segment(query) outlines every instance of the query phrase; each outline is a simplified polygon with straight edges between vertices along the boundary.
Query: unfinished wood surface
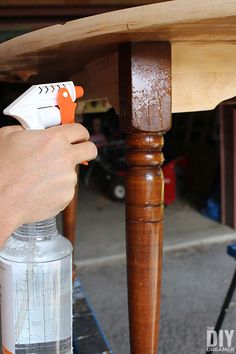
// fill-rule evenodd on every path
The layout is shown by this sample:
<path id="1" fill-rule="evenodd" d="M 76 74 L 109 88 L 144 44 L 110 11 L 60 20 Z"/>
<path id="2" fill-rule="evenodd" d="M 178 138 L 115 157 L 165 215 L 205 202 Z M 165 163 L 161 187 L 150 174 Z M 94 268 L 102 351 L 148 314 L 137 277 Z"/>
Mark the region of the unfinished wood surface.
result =
<path id="1" fill-rule="evenodd" d="M 235 56 L 236 26 L 236 0 L 201 0 L 197 1 L 189 0 L 175 0 L 175 1 L 143 6 L 104 14 L 69 22 L 63 25 L 57 25 L 39 30 L 11 40 L 0 45 L 0 81 L 19 81 L 40 82 L 66 80 L 73 74 L 82 70 L 85 66 L 96 58 L 108 55 L 117 51 L 118 46 L 121 42 L 146 40 L 171 41 L 173 46 L 173 112 L 206 109 L 212 108 L 220 101 L 235 96 L 235 66 L 233 60 Z M 183 68 L 188 69 L 189 79 L 183 71 Z M 183 84 L 183 77 L 187 83 L 187 85 Z M 215 67 L 210 67 L 212 60 Z M 106 85 L 106 77 L 102 86 Z"/>
<path id="2" fill-rule="evenodd" d="M 173 86 L 173 112 L 193 111 L 208 110 L 213 109 L 221 102 L 229 98 L 236 96 L 236 44 L 226 42 L 226 43 L 175 43 L 172 48 L 173 56 L 173 70 L 172 74 Z"/>
<path id="3" fill-rule="evenodd" d="M 236 96 L 236 44 L 230 43 L 214 43 L 174 42 L 172 45 L 172 112 L 196 111 L 213 109 L 221 102 L 229 98 Z M 71 78 L 86 88 L 85 98 L 95 98 L 107 97 L 119 114 L 119 98 L 118 87 L 119 83 L 118 72 L 118 54 L 114 53 L 95 60 L 88 65 L 78 74 Z"/>

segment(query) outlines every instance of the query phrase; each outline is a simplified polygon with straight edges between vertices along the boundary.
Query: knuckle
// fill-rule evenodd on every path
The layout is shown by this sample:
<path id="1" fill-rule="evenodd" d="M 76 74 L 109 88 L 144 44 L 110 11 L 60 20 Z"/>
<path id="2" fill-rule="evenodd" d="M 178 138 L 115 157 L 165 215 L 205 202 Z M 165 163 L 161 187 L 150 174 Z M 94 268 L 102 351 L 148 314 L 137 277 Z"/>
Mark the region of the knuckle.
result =
<path id="1" fill-rule="evenodd" d="M 78 132 L 84 139 L 89 140 L 90 136 L 89 132 L 88 131 L 82 124 L 78 123 L 77 124 L 77 125 L 79 132 Z"/>
<path id="2" fill-rule="evenodd" d="M 97 157 L 98 151 L 96 145 L 94 143 L 90 142 L 90 150 L 91 156 L 92 158 L 96 158 Z"/>
<path id="3" fill-rule="evenodd" d="M 84 129 L 86 140 L 89 140 L 90 139 L 90 135 L 88 130 L 85 128 Z"/>

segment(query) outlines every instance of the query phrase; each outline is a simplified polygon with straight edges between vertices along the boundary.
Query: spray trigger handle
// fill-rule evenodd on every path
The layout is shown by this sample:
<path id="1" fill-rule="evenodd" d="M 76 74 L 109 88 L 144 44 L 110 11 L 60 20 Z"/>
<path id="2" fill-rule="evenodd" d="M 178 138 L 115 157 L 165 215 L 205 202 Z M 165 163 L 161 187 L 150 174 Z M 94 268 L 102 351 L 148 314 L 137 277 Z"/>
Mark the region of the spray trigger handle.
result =
<path id="1" fill-rule="evenodd" d="M 70 124 L 74 123 L 75 119 L 75 115 L 76 105 L 73 101 L 68 90 L 64 87 L 59 89 L 57 99 L 58 106 L 60 110 L 61 120 L 61 124 Z M 79 98 L 83 96 L 84 92 L 83 88 L 79 86 L 75 86 L 76 98 Z M 84 165 L 88 165 L 88 161 L 85 161 L 81 163 Z"/>
<path id="2" fill-rule="evenodd" d="M 59 89 L 57 99 L 58 106 L 60 110 L 61 120 L 61 124 L 67 124 L 74 123 L 75 115 L 76 105 L 73 101 L 68 90 L 64 87 Z M 75 86 L 76 98 L 79 98 L 83 96 L 84 92 L 83 88 L 79 86 Z"/>

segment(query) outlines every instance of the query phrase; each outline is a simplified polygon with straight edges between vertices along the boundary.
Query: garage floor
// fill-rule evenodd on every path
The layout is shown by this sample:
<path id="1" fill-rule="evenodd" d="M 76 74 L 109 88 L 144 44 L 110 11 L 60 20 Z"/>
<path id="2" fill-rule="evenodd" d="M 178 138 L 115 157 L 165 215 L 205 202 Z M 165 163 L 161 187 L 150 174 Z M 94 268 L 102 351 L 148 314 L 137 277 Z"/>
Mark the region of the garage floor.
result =
<path id="1" fill-rule="evenodd" d="M 124 204 L 120 203 L 115 203 L 108 198 L 102 193 L 95 189 L 91 190 L 81 185 L 79 196 L 78 219 L 78 228 L 77 232 L 78 238 L 78 244 L 75 251 L 76 257 L 83 265 L 94 264 L 117 260 L 125 257 L 125 211 Z M 228 241 L 236 239 L 236 232 L 230 228 L 213 221 L 203 216 L 184 201 L 178 201 L 174 204 L 165 208 L 164 246 L 166 251 L 178 250 L 200 245 L 205 244 Z"/>
<path id="2" fill-rule="evenodd" d="M 160 345 L 159 354 L 205 354 L 206 348 L 206 335 L 207 327 L 213 327 L 214 325 L 235 268 L 235 261 L 226 255 L 224 244 L 204 248 L 200 250 L 192 250 L 165 255 L 164 264 L 160 332 Z M 128 335 L 128 326 L 126 292 L 125 262 L 121 261 L 112 264 L 80 269 L 80 277 L 89 298 L 97 314 L 98 318 L 115 354 L 129 354 Z M 234 306 L 227 315 L 223 329 L 236 330 L 236 307 Z M 236 334 L 233 339 L 233 344 L 236 353 Z"/>
<path id="3" fill-rule="evenodd" d="M 236 240 L 236 232 L 202 216 L 183 201 L 179 201 L 166 209 L 164 266 L 163 279 L 161 324 L 160 339 L 160 354 L 200 354 L 206 352 L 206 333 L 207 327 L 213 327 L 235 267 L 235 261 L 226 255 L 226 244 Z M 87 293 L 89 299 L 96 312 L 103 329 L 115 354 L 129 354 L 128 341 L 128 328 L 126 290 L 125 255 L 124 205 L 114 203 L 97 191 L 92 191 L 82 186 L 80 192 L 78 218 L 78 247 L 76 251 L 76 257 L 79 268 L 79 275 Z M 230 310 L 224 328 L 229 330 L 236 329 L 236 307 Z M 236 334 L 233 343 L 236 348 Z"/>

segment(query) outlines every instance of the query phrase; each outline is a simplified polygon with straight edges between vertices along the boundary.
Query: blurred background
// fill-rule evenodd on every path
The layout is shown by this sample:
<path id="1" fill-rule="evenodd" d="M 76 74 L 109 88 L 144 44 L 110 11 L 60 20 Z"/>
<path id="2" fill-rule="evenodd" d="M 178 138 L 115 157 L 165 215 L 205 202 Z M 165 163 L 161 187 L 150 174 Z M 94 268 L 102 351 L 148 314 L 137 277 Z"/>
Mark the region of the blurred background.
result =
<path id="1" fill-rule="evenodd" d="M 163 168 L 165 180 L 165 218 L 164 263 L 160 339 L 160 354 L 196 354 L 205 353 L 207 328 L 214 326 L 234 272 L 235 260 L 226 253 L 226 246 L 235 241 L 236 215 L 236 167 L 235 163 L 236 145 L 236 101 L 233 99 L 221 104 L 214 111 L 173 114 L 173 129 L 165 135 L 165 145 L 164 149 L 165 161 Z M 78 202 L 77 245 L 75 252 L 75 259 L 83 287 L 114 353 L 129 354 L 126 288 L 124 211 L 125 188 L 124 183 L 126 171 L 125 154 L 125 138 L 119 128 L 119 116 L 109 99 L 105 96 L 83 100 L 78 103 L 75 119 L 86 126 L 99 151 L 97 159 L 80 169 L 80 185 Z M 74 0 L 39 0 L 35 1 L 19 0 L 5 0 L 0 2 L 0 43 L 40 28 L 84 17 L 133 6 L 159 2 L 148 0 L 103 1 L 99 0 L 84 1 Z M 0 107 L 1 111 L 31 85 L 24 83 L 10 83 L 0 82 Z M 234 301 L 232 301 L 224 325 L 227 330 L 235 329 L 236 321 Z M 1 115 L 0 126 L 15 124 L 14 119 Z M 101 77 L 105 82 L 107 77 Z"/>

